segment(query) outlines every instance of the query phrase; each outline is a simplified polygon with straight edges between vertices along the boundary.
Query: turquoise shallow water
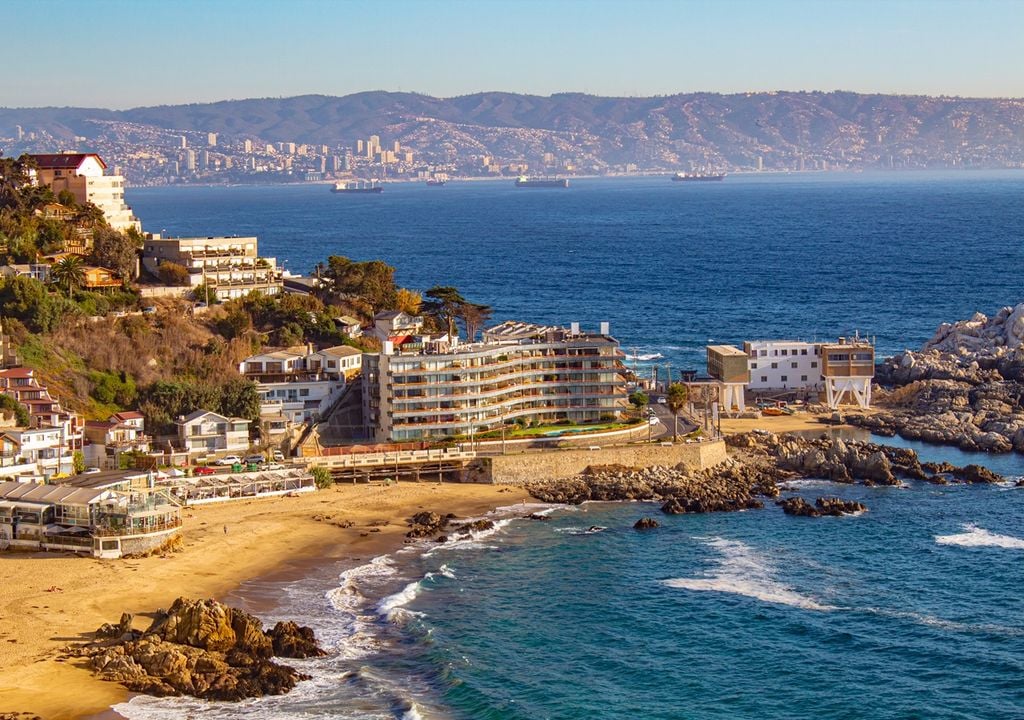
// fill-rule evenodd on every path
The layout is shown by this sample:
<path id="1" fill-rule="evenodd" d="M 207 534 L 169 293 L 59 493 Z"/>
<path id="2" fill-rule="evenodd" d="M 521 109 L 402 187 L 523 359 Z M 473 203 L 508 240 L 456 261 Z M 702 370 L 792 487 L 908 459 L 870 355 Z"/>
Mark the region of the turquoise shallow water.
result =
<path id="1" fill-rule="evenodd" d="M 869 512 L 853 517 L 812 519 L 787 517 L 775 506 L 739 513 L 663 516 L 656 505 L 598 503 L 575 507 L 518 506 L 499 513 L 498 530 L 452 545 L 421 544 L 342 572 L 331 568 L 282 586 L 242 588 L 234 599 L 244 601 L 248 591 L 279 600 L 269 619 L 300 616 L 333 648 L 329 658 L 297 663 L 315 677 L 288 696 L 235 705 L 140 699 L 118 709 L 130 718 L 336 718 L 565 719 L 633 717 L 698 720 L 724 718 L 922 718 L 995 720 L 1024 717 L 1024 490 L 1011 486 L 935 486 L 915 482 L 901 488 L 868 488 L 802 480 L 785 494 L 834 495 L 867 503 Z M 922 458 L 963 463 L 975 459 L 953 449 L 924 448 Z M 650 532 L 633 531 L 632 524 L 642 516 L 654 516 L 663 526 Z M 1024 462 L 1018 456 L 1000 456 L 1004 471 L 1024 472 Z M 549 513 L 550 521 L 510 519 L 537 510 Z"/>

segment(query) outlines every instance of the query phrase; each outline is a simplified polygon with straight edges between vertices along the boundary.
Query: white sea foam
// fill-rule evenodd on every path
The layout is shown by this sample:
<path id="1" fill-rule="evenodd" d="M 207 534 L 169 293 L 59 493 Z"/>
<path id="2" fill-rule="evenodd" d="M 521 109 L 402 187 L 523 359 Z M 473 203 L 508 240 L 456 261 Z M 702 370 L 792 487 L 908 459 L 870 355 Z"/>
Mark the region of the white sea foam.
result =
<path id="1" fill-rule="evenodd" d="M 694 591 L 708 591 L 742 595 L 770 603 L 786 605 L 810 610 L 825 611 L 838 609 L 800 594 L 772 577 L 772 567 L 767 559 L 742 542 L 718 538 L 710 538 L 705 542 L 721 554 L 715 561 L 715 570 L 703 577 L 693 578 L 680 578 L 664 580 L 663 584 L 669 587 Z"/>
<path id="2" fill-rule="evenodd" d="M 664 358 L 664 354 L 657 352 L 649 353 L 633 355 L 629 355 L 626 360 L 650 361 Z"/>
<path id="3" fill-rule="evenodd" d="M 1024 549 L 1024 539 L 1006 535 L 995 534 L 971 524 L 965 524 L 961 526 L 965 532 L 956 534 L 934 536 L 937 544 L 948 545 L 955 545 L 967 547 L 996 547 L 1010 549 Z"/>

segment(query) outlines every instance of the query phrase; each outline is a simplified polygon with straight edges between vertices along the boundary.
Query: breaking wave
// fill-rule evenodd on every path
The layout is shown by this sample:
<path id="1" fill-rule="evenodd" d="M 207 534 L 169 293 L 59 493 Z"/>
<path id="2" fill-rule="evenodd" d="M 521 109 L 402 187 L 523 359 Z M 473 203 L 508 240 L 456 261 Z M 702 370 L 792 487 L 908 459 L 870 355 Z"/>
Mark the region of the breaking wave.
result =
<path id="1" fill-rule="evenodd" d="M 997 547 L 1011 549 L 1024 549 L 1024 539 L 1018 538 L 1012 536 L 995 534 L 973 524 L 962 524 L 962 528 L 965 532 L 956 534 L 944 535 L 935 535 L 935 542 L 942 545 L 956 545 L 966 547 Z"/>

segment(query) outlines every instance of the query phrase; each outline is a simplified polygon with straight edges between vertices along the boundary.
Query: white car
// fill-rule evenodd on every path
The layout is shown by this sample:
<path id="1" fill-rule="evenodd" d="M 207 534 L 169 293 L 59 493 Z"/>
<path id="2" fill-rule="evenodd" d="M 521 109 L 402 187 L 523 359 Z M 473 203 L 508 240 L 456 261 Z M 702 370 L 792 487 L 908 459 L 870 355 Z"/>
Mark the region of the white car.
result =
<path id="1" fill-rule="evenodd" d="M 285 470 L 284 466 L 280 463 L 274 462 L 265 464 L 261 468 L 266 471 L 272 471 Z"/>
<path id="2" fill-rule="evenodd" d="M 215 464 L 219 466 L 231 466 L 237 464 L 241 464 L 242 460 L 239 456 L 231 455 L 217 460 Z"/>

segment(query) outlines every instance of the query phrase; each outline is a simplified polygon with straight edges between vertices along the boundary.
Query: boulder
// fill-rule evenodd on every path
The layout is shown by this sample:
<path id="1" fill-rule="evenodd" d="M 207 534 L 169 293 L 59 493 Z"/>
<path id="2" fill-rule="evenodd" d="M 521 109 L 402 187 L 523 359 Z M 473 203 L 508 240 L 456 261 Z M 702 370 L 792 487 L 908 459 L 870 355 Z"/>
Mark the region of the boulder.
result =
<path id="1" fill-rule="evenodd" d="M 634 529 L 641 530 L 654 529 L 660 527 L 659 523 L 654 518 L 645 517 L 638 520 L 633 526 Z"/>
<path id="2" fill-rule="evenodd" d="M 317 643 L 314 632 L 311 628 L 299 625 L 291 621 L 281 621 L 276 624 L 269 633 L 269 638 L 272 642 L 273 654 L 278 657 L 301 658 L 317 657 L 326 655 L 325 651 L 321 649 Z"/>

